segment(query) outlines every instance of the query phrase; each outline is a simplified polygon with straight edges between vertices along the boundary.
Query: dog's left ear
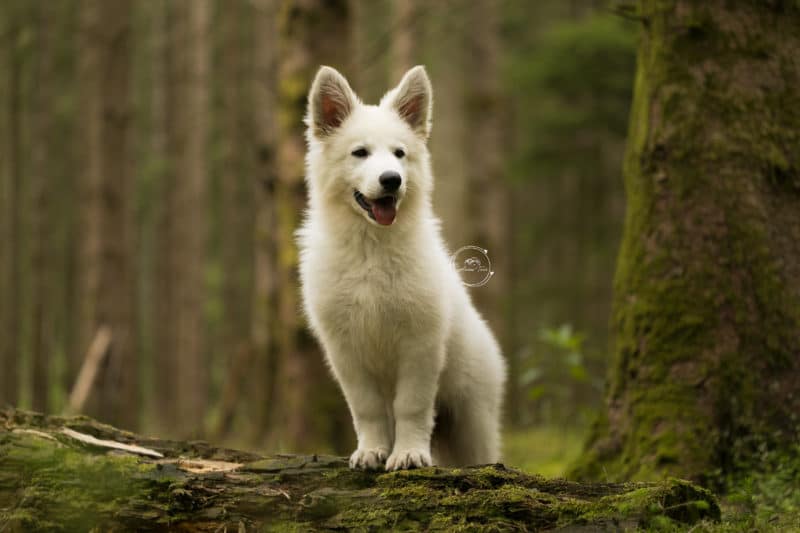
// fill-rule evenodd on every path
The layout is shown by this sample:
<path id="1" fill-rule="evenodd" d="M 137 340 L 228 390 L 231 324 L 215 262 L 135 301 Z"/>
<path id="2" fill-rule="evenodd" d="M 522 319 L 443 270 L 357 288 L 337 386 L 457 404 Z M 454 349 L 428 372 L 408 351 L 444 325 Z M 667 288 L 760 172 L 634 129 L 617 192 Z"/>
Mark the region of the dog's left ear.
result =
<path id="1" fill-rule="evenodd" d="M 419 65 L 409 70 L 404 76 L 399 85 L 384 96 L 381 105 L 388 105 L 395 109 L 400 116 L 409 124 L 414 131 L 424 139 L 429 138 L 431 127 L 432 105 L 432 90 L 431 83 L 423 66 Z"/>
<path id="2" fill-rule="evenodd" d="M 317 138 L 322 138 L 332 133 L 340 126 L 353 110 L 357 103 L 358 99 L 345 78 L 336 70 L 327 66 L 322 66 L 316 75 L 309 94 L 309 106 L 306 124 Z"/>

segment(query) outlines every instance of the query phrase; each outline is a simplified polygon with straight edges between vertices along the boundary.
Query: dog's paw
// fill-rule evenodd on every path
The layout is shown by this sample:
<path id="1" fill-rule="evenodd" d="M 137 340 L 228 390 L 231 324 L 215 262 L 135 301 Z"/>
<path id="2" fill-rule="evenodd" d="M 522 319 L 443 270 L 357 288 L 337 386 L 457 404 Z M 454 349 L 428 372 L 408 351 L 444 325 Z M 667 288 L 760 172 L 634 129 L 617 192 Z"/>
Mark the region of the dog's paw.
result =
<path id="1" fill-rule="evenodd" d="M 358 448 L 351 456 L 349 462 L 350 468 L 370 470 L 378 469 L 386 460 L 388 455 L 388 449 L 381 447 L 377 447 L 377 448 L 365 449 Z"/>
<path id="2" fill-rule="evenodd" d="M 432 464 L 430 453 L 426 450 L 414 448 L 403 450 L 395 450 L 389 457 L 386 462 L 386 470 L 391 471 L 424 467 Z"/>

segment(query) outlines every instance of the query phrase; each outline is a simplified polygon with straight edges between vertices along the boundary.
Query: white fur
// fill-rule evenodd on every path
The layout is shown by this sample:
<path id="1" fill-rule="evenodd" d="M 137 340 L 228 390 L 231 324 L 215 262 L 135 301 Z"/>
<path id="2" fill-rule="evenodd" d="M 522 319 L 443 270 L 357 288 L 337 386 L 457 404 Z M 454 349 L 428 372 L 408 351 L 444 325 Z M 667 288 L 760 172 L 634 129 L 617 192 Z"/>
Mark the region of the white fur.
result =
<path id="1" fill-rule="evenodd" d="M 353 468 L 377 468 L 384 463 L 387 471 L 435 464 L 457 465 L 489 463 L 499 461 L 501 402 L 506 368 L 495 338 L 472 304 L 469 295 L 452 266 L 430 203 L 433 184 L 426 141 L 430 130 L 432 93 L 425 69 L 415 66 L 378 106 L 362 105 L 338 71 L 322 66 L 309 94 L 307 174 L 309 209 L 303 226 L 298 232 L 303 300 L 310 326 L 324 348 L 325 355 L 349 405 L 359 443 L 349 462 Z M 354 200 L 354 188 L 370 198 L 380 195 L 379 175 L 387 170 L 398 171 L 402 177 L 396 220 L 389 226 L 380 226 Z M 367 146 L 370 157 L 356 158 L 351 151 Z M 407 154 L 401 159 L 394 155 L 399 147 Z"/>

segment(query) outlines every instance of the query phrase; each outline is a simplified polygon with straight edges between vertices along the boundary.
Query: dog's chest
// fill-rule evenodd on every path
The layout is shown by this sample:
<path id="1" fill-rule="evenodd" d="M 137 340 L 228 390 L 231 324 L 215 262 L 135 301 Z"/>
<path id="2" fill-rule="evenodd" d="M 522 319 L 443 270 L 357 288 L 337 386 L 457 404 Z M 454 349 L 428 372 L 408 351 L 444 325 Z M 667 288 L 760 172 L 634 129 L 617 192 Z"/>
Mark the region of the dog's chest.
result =
<path id="1" fill-rule="evenodd" d="M 399 254 L 394 255 L 350 256 L 344 253 L 332 253 L 316 260 L 327 267 L 317 270 L 312 284 L 315 289 L 311 299 L 311 310 L 322 328 L 341 343 L 349 345 L 349 350 L 389 356 L 411 338 L 434 335 L 441 321 L 441 299 L 436 297 L 435 283 L 413 259 Z"/>

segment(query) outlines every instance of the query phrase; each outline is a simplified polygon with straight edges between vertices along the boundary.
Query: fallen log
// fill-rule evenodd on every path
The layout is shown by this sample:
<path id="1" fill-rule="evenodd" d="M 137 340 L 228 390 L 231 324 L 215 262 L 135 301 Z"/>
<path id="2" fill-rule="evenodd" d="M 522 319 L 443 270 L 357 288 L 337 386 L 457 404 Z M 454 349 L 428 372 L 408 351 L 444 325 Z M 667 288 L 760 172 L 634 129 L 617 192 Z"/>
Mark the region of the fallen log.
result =
<path id="1" fill-rule="evenodd" d="M 328 456 L 273 455 L 269 456 L 215 447 L 200 441 L 172 441 L 143 437 L 96 422 L 90 418 L 47 416 L 11 408 L 0 411 L 0 531 L 135 531 L 158 530 L 206 531 L 449 530 L 532 531 L 554 529 L 599 531 L 686 524 L 719 519 L 719 506 L 711 493 L 686 481 L 673 479 L 658 483 L 579 483 L 530 475 L 499 464 L 454 469 L 433 467 L 392 473 L 351 471 L 344 458 Z"/>

